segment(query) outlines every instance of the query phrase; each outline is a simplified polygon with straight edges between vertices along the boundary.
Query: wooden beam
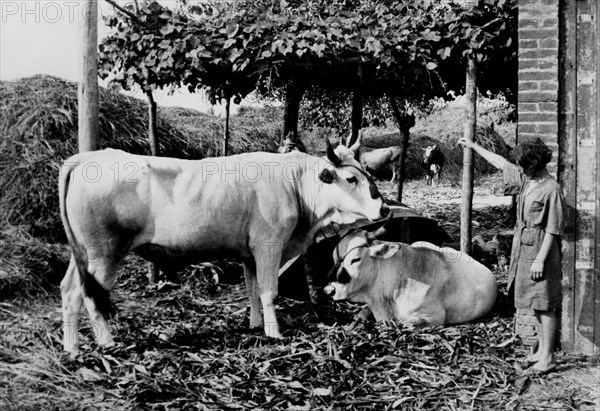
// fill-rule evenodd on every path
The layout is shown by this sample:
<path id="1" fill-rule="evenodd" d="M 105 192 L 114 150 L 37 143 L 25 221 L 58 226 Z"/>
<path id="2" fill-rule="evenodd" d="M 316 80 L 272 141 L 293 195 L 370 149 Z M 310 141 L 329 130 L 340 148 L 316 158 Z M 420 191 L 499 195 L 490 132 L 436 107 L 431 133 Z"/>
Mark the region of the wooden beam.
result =
<path id="1" fill-rule="evenodd" d="M 230 106 L 231 98 L 229 95 L 226 99 L 225 114 L 225 123 L 223 141 L 223 156 L 227 156 L 229 153 L 229 148 L 230 126 Z"/>
<path id="2" fill-rule="evenodd" d="M 298 131 L 298 126 L 299 112 L 301 100 L 305 90 L 303 86 L 294 81 L 290 81 L 287 87 L 285 96 L 284 117 L 283 134 L 281 137 L 280 146 L 282 145 L 286 137 L 290 137 L 295 142 L 299 142 Z"/>
<path id="3" fill-rule="evenodd" d="M 83 56 L 82 77 L 78 87 L 78 143 L 80 152 L 84 152 L 96 150 L 99 137 L 99 102 L 97 58 L 98 26 L 97 28 L 98 5 L 97 0 L 88 0 L 88 7 L 85 8 L 85 14 L 83 17 Z"/>
<path id="4" fill-rule="evenodd" d="M 566 1 L 561 3 L 559 10 L 559 65 L 558 124 L 559 128 L 558 135 L 559 154 L 558 165 L 558 180 L 563 190 L 567 207 L 565 230 L 562 247 L 563 253 L 562 268 L 563 274 L 562 285 L 563 295 L 561 315 L 561 348 L 566 352 L 574 352 L 575 306 L 575 246 L 576 224 L 576 202 L 577 180 L 576 174 L 577 164 L 577 135 L 575 113 L 576 103 L 576 11 L 575 2 Z"/>
<path id="5" fill-rule="evenodd" d="M 473 175 L 474 164 L 473 163 L 473 150 L 469 148 L 463 149 L 463 167 L 462 190 L 461 215 L 461 229 L 460 250 L 464 253 L 471 255 L 472 225 L 472 221 Z M 466 77 L 466 93 L 465 91 L 466 102 L 464 136 L 467 141 L 473 141 L 476 133 L 476 103 L 477 99 L 476 78 L 476 63 L 474 59 L 469 59 L 467 64 Z"/>

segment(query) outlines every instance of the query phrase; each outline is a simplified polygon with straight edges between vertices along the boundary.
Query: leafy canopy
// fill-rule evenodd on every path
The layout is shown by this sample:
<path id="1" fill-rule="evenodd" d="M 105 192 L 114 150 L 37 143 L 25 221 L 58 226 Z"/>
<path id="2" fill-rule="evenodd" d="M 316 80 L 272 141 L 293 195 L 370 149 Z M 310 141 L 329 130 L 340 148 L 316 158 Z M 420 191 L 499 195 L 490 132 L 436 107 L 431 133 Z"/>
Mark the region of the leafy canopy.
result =
<path id="1" fill-rule="evenodd" d="M 470 10 L 454 4 L 423 0 L 388 1 L 356 0 L 277 2 L 270 0 L 244 0 L 180 8 L 174 12 L 155 1 L 145 1 L 134 19 L 131 5 L 128 14 L 120 12 L 105 19 L 114 32 L 102 40 L 99 56 L 100 76 L 126 89 L 136 84 L 147 90 L 184 85 L 191 91 L 204 88 L 213 103 L 231 96 L 236 102 L 257 88 L 279 87 L 292 79 L 301 79 L 327 88 L 360 89 L 369 94 L 388 92 L 406 99 L 424 99 L 440 93 L 444 88 L 444 73 L 439 70 L 442 61 L 462 62 L 469 56 L 481 61 L 511 45 L 516 36 L 515 13 L 515 0 L 481 0 Z"/>

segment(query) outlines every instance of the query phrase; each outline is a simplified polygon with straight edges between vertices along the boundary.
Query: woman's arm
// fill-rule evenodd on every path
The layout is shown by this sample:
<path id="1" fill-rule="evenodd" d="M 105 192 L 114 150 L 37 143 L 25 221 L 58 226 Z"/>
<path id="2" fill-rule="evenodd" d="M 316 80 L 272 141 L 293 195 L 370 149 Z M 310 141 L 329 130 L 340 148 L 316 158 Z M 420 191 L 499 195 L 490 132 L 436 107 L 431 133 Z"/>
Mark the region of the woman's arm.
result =
<path id="1" fill-rule="evenodd" d="M 545 261 L 551 249 L 552 245 L 554 241 L 554 234 L 549 233 L 545 233 L 540 249 L 536 258 L 532 264 L 530 271 L 531 273 L 531 278 L 536 281 L 542 280 L 544 277 L 543 273 Z"/>
<path id="2" fill-rule="evenodd" d="M 464 138 L 460 138 L 457 143 L 464 147 L 473 149 L 477 153 L 492 165 L 498 169 L 503 169 L 508 162 L 505 158 L 486 149 L 474 142 L 468 141 Z"/>

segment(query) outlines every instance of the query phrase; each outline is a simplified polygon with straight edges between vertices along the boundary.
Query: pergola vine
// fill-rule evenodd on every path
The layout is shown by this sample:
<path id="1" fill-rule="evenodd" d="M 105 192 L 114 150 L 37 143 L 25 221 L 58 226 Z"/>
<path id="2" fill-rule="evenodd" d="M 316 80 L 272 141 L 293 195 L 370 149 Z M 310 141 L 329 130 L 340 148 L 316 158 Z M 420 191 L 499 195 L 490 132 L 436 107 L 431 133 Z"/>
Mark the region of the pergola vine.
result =
<path id="1" fill-rule="evenodd" d="M 174 12 L 155 1 L 142 1 L 137 13 L 121 6 L 107 21 L 113 32 L 101 43 L 99 57 L 100 75 L 128 90 L 135 82 L 145 90 L 167 87 L 186 87 L 192 92 L 203 89 L 213 104 L 221 100 L 238 102 L 252 91 L 270 87 L 281 89 L 286 96 L 286 115 L 284 121 L 284 134 L 297 138 L 298 107 L 306 86 L 317 85 L 328 90 L 348 90 L 354 94 L 353 136 L 357 135 L 360 124 L 362 96 L 386 97 L 400 130 L 404 147 L 408 144 L 408 133 L 414 121 L 411 108 L 445 92 L 448 78 L 457 74 L 443 69 L 451 63 L 464 69 L 468 60 L 479 62 L 493 55 L 502 55 L 507 60 L 514 57 L 516 34 L 516 0 L 480 0 L 469 8 L 450 2 L 423 0 L 386 1 L 354 0 L 274 2 L 270 0 L 242 0 L 231 2 L 183 6 Z M 403 178 L 399 179 L 399 197 Z"/>

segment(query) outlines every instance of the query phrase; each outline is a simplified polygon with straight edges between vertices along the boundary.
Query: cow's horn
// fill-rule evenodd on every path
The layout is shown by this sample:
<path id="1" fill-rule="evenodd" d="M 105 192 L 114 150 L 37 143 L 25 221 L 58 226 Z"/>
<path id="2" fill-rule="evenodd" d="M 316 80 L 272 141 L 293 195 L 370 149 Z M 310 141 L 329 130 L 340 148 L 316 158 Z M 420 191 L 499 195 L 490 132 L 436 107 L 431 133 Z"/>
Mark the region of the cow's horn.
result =
<path id="1" fill-rule="evenodd" d="M 380 227 L 374 231 L 370 232 L 367 233 L 367 239 L 368 241 L 372 241 L 381 237 L 387 233 L 388 227 L 387 227 L 390 222 L 394 213 L 390 212 L 384 224 Z"/>
<path id="2" fill-rule="evenodd" d="M 339 166 L 342 162 L 341 160 L 334 151 L 334 150 L 330 141 L 327 137 L 326 139 L 327 147 L 326 156 L 327 154 L 327 159 L 335 166 Z"/>
<path id="3" fill-rule="evenodd" d="M 350 147 L 350 151 L 351 150 L 355 153 L 359 150 L 362 142 L 362 130 L 361 130 L 358 135 L 357 139 L 354 144 Z"/>

